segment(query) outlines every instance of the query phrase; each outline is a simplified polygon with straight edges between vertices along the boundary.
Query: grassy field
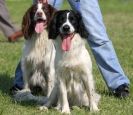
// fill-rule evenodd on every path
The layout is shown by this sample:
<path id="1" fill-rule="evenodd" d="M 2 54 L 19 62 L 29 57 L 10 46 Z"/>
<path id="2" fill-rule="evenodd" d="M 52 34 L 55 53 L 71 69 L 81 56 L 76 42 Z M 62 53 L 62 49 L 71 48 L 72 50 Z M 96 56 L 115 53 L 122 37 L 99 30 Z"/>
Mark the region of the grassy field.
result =
<path id="1" fill-rule="evenodd" d="M 133 84 L 132 86 L 133 78 L 133 12 L 133 1 L 131 0 L 99 0 L 107 30 L 116 50 L 118 57 L 123 68 L 126 74 L 129 78 L 131 82 L 130 89 L 130 97 L 125 100 L 121 100 L 116 98 L 112 95 L 110 95 L 102 78 L 98 70 L 95 62 L 93 56 L 92 56 L 94 67 L 93 71 L 95 79 L 96 79 L 96 85 L 97 91 L 101 94 L 102 98 L 99 106 L 100 110 L 100 112 L 96 113 L 91 113 L 88 109 L 84 108 L 78 109 L 73 109 L 72 111 L 72 115 L 133 115 Z M 5 37 L 0 33 L 0 115 L 55 115 L 60 114 L 60 113 L 52 109 L 49 110 L 49 112 L 43 111 L 39 111 L 34 103 L 22 103 L 14 102 L 11 97 L 9 93 L 9 88 L 11 87 L 13 79 L 15 68 L 21 56 L 21 51 L 23 44 L 24 39 L 22 39 L 15 43 L 8 43 Z M 16 25 L 20 26 L 22 17 L 25 11 L 30 5 L 31 4 L 30 0 L 6 0 L 11 16 L 14 21 Z M 67 5 L 64 6 L 67 7 Z"/>

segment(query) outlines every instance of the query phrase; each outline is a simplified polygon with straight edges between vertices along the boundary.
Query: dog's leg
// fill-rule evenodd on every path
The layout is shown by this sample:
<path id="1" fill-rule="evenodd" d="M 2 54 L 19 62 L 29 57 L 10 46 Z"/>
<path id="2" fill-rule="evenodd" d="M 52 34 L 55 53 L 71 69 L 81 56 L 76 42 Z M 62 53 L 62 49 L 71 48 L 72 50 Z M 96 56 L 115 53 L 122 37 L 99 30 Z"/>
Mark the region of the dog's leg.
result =
<path id="1" fill-rule="evenodd" d="M 53 89 L 54 85 L 55 77 L 55 73 L 54 68 L 50 68 L 48 76 L 48 84 L 47 97 L 49 97 Z"/>
<path id="2" fill-rule="evenodd" d="M 61 100 L 59 98 L 61 97 L 56 98 L 58 99 L 57 106 L 53 109 L 60 111 L 61 109 Z M 58 91 L 58 93 L 59 93 L 59 92 Z M 59 94 L 59 96 L 60 96 L 60 95 Z"/>
<path id="3" fill-rule="evenodd" d="M 55 84 L 55 67 L 54 63 L 55 59 L 55 48 L 53 44 L 52 45 L 52 50 L 51 55 L 49 68 L 48 77 L 48 84 L 47 97 L 49 97 L 52 91 Z"/>
<path id="4" fill-rule="evenodd" d="M 16 92 L 15 96 L 14 94 L 14 99 L 18 101 L 29 101 L 35 99 L 36 101 L 35 95 L 34 97 L 31 93 L 30 87 L 29 89 L 29 84 L 30 70 L 29 70 L 25 61 L 25 59 L 24 59 L 22 60 L 21 61 L 21 66 L 23 74 L 24 86 L 24 88 L 20 91 Z"/>
<path id="5" fill-rule="evenodd" d="M 67 92 L 66 85 L 61 79 L 60 81 L 59 88 L 60 94 L 59 98 L 60 96 L 59 101 L 60 102 L 61 102 L 62 109 L 61 112 L 65 114 L 70 114 L 70 110 L 68 101 L 67 96 Z"/>
<path id="6" fill-rule="evenodd" d="M 31 92 L 30 87 L 29 89 L 29 84 L 28 79 L 29 81 L 28 77 L 30 77 L 29 74 L 29 73 L 25 65 L 22 65 L 23 78 L 24 82 L 24 88 L 20 91 L 19 91 L 14 95 L 14 99 L 17 101 L 30 101 L 34 99 L 35 101 L 36 99 L 34 98 L 36 97 L 31 94 Z M 23 63 L 22 62 L 22 64 L 23 64 Z"/>
<path id="7" fill-rule="evenodd" d="M 95 100 L 95 91 L 93 78 L 92 73 L 87 70 L 86 69 L 87 73 L 88 74 L 84 75 L 86 74 L 82 75 L 82 80 L 87 94 L 89 102 L 90 107 L 90 111 L 99 111 L 98 106 L 97 108 L 98 105 Z"/>
<path id="8" fill-rule="evenodd" d="M 29 82 L 30 74 L 31 71 L 30 70 L 28 67 L 28 64 L 27 64 L 25 59 L 22 59 L 21 61 L 21 65 L 23 76 L 24 84 L 24 88 L 22 89 L 26 90 L 30 92 Z"/>
<path id="9" fill-rule="evenodd" d="M 57 85 L 55 85 L 51 93 L 51 94 L 46 102 L 45 104 L 44 102 L 43 106 L 40 106 L 39 109 L 42 110 L 48 110 L 46 109 L 50 107 L 51 105 L 52 107 L 52 104 L 56 103 L 58 99 L 57 94 L 58 96 L 58 92 Z"/>

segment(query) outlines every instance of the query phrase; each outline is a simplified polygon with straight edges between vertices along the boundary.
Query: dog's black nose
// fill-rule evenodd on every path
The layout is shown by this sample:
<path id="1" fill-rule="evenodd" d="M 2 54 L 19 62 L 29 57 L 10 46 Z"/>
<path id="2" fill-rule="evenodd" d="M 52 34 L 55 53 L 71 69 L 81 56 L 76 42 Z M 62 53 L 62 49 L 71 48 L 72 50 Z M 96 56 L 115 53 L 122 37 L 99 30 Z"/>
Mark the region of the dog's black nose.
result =
<path id="1" fill-rule="evenodd" d="M 68 32 L 70 29 L 69 25 L 64 25 L 63 27 L 63 31 L 66 32 Z"/>

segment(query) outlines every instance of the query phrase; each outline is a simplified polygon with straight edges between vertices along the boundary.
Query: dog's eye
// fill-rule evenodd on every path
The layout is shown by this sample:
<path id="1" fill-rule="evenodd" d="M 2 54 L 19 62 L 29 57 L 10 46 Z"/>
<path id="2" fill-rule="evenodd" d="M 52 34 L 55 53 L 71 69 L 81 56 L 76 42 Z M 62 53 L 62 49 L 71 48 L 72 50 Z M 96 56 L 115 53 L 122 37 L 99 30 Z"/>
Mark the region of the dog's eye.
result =
<path id="1" fill-rule="evenodd" d="M 74 17 L 69 17 L 69 18 L 72 22 L 74 19 Z"/>
<path id="2" fill-rule="evenodd" d="M 64 21 L 66 19 L 64 17 L 60 17 L 60 21 Z"/>
<path id="3" fill-rule="evenodd" d="M 37 9 L 37 7 L 33 7 L 33 10 L 31 10 L 35 13 Z"/>
<path id="4" fill-rule="evenodd" d="M 44 5 L 42 8 L 43 12 L 46 8 Z"/>
<path id="5" fill-rule="evenodd" d="M 59 17 L 58 22 L 59 26 L 60 25 L 65 22 L 66 19 L 63 17 Z"/>
<path id="6" fill-rule="evenodd" d="M 70 22 L 74 24 L 76 23 L 75 19 L 72 15 L 71 17 L 69 17 Z"/>

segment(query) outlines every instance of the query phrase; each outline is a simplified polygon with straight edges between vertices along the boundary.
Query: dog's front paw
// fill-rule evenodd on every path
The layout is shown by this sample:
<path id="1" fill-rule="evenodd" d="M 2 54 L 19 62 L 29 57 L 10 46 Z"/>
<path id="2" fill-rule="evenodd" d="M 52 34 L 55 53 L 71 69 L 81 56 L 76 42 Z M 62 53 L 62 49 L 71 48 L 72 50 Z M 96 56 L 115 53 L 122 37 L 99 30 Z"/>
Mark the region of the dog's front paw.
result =
<path id="1" fill-rule="evenodd" d="M 53 108 L 56 109 L 54 110 L 61 111 L 61 107 L 59 106 L 57 106 Z"/>
<path id="2" fill-rule="evenodd" d="M 67 108 L 64 107 L 61 112 L 63 114 L 71 115 L 70 114 L 70 109 L 66 107 Z"/>
<path id="3" fill-rule="evenodd" d="M 37 108 L 40 110 L 43 110 L 48 111 L 48 108 L 45 106 L 41 106 Z"/>
<path id="4" fill-rule="evenodd" d="M 90 111 L 96 112 L 99 111 L 99 110 L 96 104 L 94 102 L 90 107 Z"/>

